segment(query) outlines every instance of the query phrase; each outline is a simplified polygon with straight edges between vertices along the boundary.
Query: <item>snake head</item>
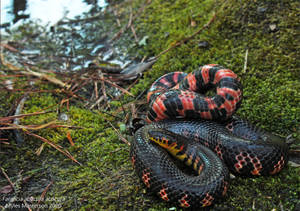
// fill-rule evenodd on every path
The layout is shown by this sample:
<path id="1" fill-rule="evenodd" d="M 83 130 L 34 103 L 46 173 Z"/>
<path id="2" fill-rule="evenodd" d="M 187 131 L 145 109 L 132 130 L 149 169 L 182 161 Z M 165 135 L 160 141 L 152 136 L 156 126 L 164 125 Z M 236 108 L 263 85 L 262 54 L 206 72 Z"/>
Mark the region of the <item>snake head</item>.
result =
<path id="1" fill-rule="evenodd" d="M 131 135 L 134 135 L 137 130 L 142 127 L 146 124 L 145 120 L 141 118 L 134 118 L 130 123 L 129 127 L 129 131 Z"/>

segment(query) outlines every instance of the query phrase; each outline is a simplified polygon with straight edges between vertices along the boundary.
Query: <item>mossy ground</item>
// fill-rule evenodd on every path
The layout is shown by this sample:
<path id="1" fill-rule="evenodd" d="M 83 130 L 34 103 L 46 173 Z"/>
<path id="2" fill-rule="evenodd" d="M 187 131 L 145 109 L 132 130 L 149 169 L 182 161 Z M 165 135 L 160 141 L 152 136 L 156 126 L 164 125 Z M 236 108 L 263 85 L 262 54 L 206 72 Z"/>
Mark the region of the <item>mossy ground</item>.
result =
<path id="1" fill-rule="evenodd" d="M 297 17 L 299 10 L 299 2 L 286 0 L 278 1 L 241 1 L 229 0 L 222 4 L 211 0 L 201 1 L 180 0 L 176 1 L 163 1 L 153 0 L 141 16 L 134 23 L 138 34 L 148 35 L 147 44 L 137 52 L 141 55 L 151 56 L 156 55 L 176 42 L 190 35 L 201 27 L 218 11 L 215 20 L 208 29 L 182 45 L 163 55 L 156 63 L 130 91 L 136 96 L 148 88 L 155 79 L 167 72 L 178 71 L 189 72 L 201 65 L 212 63 L 217 63 L 235 71 L 241 78 L 244 89 L 244 100 L 237 114 L 272 132 L 284 136 L 293 134 L 294 138 L 299 139 L 300 97 L 299 66 L 299 40 L 296 35 L 299 24 Z M 46 196 L 55 200 L 59 209 L 132 210 L 168 210 L 172 205 L 163 203 L 156 197 L 147 192 L 134 173 L 129 158 L 129 147 L 119 140 L 118 136 L 107 121 L 111 121 L 115 126 L 124 123 L 124 112 L 114 117 L 95 111 L 89 111 L 76 104 L 71 102 L 70 110 L 61 110 L 69 115 L 69 120 L 65 124 L 79 126 L 83 129 L 69 129 L 63 128 L 40 130 L 38 134 L 66 148 L 83 166 L 77 165 L 55 150 L 45 145 L 41 155 L 37 156 L 35 152 L 42 144 L 40 140 L 27 137 L 26 142 L 21 147 L 11 142 L 10 148 L 5 147 L 6 155 L 1 154 L 1 165 L 13 179 L 22 169 L 24 176 L 32 174 L 33 178 L 23 188 L 23 197 L 30 196 L 38 197 L 42 194 L 40 188 L 54 181 Z M 233 179 L 226 198 L 211 209 L 218 210 L 295 210 L 300 208 L 300 169 L 289 166 L 276 176 L 255 178 L 238 178 Z M 62 98 L 59 94 L 37 93 L 31 95 L 24 108 L 27 113 L 36 111 L 59 104 Z M 23 124 L 41 124 L 57 119 L 57 114 L 53 112 L 24 119 Z M 69 131 L 76 146 L 70 146 L 66 137 Z M 135 100 L 131 97 L 127 96 L 119 102 L 124 104 Z M 19 96 L 10 96 L 6 93 L 2 95 L 7 97 L 10 102 L 14 102 Z M 137 0 L 132 4 L 134 8 L 139 6 L 144 2 Z M 248 50 L 247 67 L 244 72 L 245 55 Z M 0 186 L 6 185 L 7 181 L 1 177 Z M 120 132 L 130 140 L 132 138 L 124 131 Z M 199 44 L 204 41 L 209 44 L 205 48 Z M 54 205 L 53 201 L 45 201 L 44 204 Z M 112 109 L 118 108 L 112 102 Z M 2 111 L 9 106 L 2 105 Z M 8 196 L 1 194 L 0 199 Z"/>

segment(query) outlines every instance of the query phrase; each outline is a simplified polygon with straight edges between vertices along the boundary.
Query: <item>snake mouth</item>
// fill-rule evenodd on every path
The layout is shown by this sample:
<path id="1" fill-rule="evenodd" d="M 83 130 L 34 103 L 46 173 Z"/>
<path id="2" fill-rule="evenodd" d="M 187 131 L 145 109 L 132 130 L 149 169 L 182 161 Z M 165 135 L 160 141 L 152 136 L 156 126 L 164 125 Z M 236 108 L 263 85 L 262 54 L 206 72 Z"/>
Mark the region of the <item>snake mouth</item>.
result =
<path id="1" fill-rule="evenodd" d="M 171 201 L 182 207 L 201 207 L 210 206 L 215 200 L 224 196 L 228 188 L 229 178 L 229 171 L 240 176 L 248 176 L 271 175 L 276 174 L 282 170 L 288 161 L 288 146 L 281 138 L 267 133 L 259 128 L 233 115 L 242 103 L 242 86 L 237 75 L 232 71 L 216 64 L 201 66 L 200 69 L 188 74 L 181 72 L 173 72 L 162 76 L 153 83 L 147 95 L 147 100 L 149 107 L 146 121 L 137 118 L 132 121 L 132 128 L 135 133 L 131 148 L 132 161 L 138 175 L 147 187 L 160 196 L 162 200 Z M 185 174 L 177 163 L 182 163 L 195 173 L 195 176 Z M 210 89 L 216 94 L 212 96 Z M 182 162 L 172 162 L 177 160 Z"/>

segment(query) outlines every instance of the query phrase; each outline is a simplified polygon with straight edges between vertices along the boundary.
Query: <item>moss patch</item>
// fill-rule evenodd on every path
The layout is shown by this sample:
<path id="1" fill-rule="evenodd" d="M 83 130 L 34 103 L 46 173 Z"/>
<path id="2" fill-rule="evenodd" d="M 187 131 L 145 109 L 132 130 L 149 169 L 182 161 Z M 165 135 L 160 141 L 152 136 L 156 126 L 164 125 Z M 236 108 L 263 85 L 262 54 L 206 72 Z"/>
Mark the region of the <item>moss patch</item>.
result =
<path id="1" fill-rule="evenodd" d="M 147 45 L 137 51 L 140 56 L 153 56 L 202 27 L 212 16 L 214 11 L 218 11 L 216 19 L 209 28 L 191 40 L 163 55 L 156 63 L 130 91 L 136 96 L 148 89 L 153 81 L 165 73 L 175 71 L 190 72 L 202 64 L 217 63 L 233 70 L 240 76 L 244 87 L 244 99 L 238 114 L 266 129 L 282 136 L 293 134 L 294 138 L 299 138 L 300 89 L 299 78 L 299 49 L 295 46 L 298 26 L 297 18 L 299 1 L 241 1 L 231 0 L 221 5 L 212 0 L 200 1 L 181 0 L 177 1 L 163 1 L 153 0 L 141 16 L 134 23 L 138 36 L 148 35 Z M 79 129 L 56 128 L 38 131 L 38 134 L 64 147 L 84 165 L 79 166 L 46 144 L 41 155 L 37 156 L 34 152 L 42 146 L 41 140 L 26 136 L 26 144 L 21 147 L 13 143 L 5 149 L 6 154 L 0 154 L 1 165 L 14 180 L 20 169 L 24 170 L 23 176 L 33 175 L 33 180 L 23 188 L 23 196 L 39 197 L 48 183 L 55 181 L 47 193 L 47 199 L 55 199 L 43 202 L 50 207 L 56 204 L 58 209 L 133 210 L 168 210 L 172 205 L 162 203 L 158 198 L 147 192 L 134 173 L 129 160 L 129 147 L 119 140 L 118 136 L 108 122 L 109 119 L 116 127 L 125 121 L 123 112 L 107 111 L 117 115 L 116 117 L 95 111 L 90 111 L 71 101 L 70 110 L 61 110 L 69 116 L 68 121 L 59 123 L 83 127 Z M 250 210 L 295 209 L 300 207 L 300 169 L 289 167 L 276 176 L 256 178 L 237 178 L 233 180 L 226 198 L 212 208 L 216 210 Z M 63 97 L 58 93 L 31 94 L 25 105 L 26 113 L 38 111 L 53 106 L 57 108 Z M 24 119 L 23 124 L 41 124 L 58 119 L 58 113 L 54 109 L 49 113 Z M 119 102 L 111 103 L 113 109 L 118 108 L 119 103 L 123 104 L 133 101 L 132 97 L 127 96 Z M 7 102 L 13 103 L 20 95 L 9 96 L 3 93 Z M 145 2 L 137 0 L 132 3 L 134 12 Z M 75 145 L 70 147 L 67 137 L 69 132 Z M 245 55 L 248 50 L 247 67 L 244 72 Z M 1 177 L 0 187 L 7 185 L 7 181 Z M 2 113 L 10 107 L 5 104 L 0 107 Z M 130 136 L 123 131 L 122 135 L 131 140 Z M 9 196 L 0 194 L 0 199 Z M 22 39 L 19 34 L 14 39 Z M 46 181 L 38 186 L 38 181 Z M 39 190 L 29 192 L 34 187 Z M 203 46 L 203 41 L 209 45 Z"/>

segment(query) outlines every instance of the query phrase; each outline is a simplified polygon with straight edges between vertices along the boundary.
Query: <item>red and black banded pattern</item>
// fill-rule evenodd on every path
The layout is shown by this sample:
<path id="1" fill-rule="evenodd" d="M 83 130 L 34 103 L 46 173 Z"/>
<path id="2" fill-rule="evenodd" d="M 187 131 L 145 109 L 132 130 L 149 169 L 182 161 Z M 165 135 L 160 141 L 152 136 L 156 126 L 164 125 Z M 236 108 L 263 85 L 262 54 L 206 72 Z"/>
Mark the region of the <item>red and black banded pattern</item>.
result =
<path id="1" fill-rule="evenodd" d="M 187 208 L 190 207 L 202 207 L 210 205 L 215 201 L 225 195 L 228 187 L 229 177 L 229 172 L 226 167 L 216 154 L 208 148 L 201 145 L 195 142 L 187 143 L 190 141 L 179 135 L 164 130 L 164 135 L 159 125 L 145 125 L 135 133 L 135 140 L 132 144 L 131 150 L 131 154 L 133 165 L 138 175 L 147 188 L 158 195 L 162 200 L 174 203 L 181 207 Z M 189 166 L 192 166 L 198 176 L 188 176 L 179 169 L 170 158 L 169 154 L 154 145 L 147 140 L 152 138 L 159 139 L 167 145 L 175 148 L 175 156 L 180 159 Z M 161 139 L 162 136 L 166 138 Z"/>
<path id="2" fill-rule="evenodd" d="M 167 74 L 156 80 L 148 92 L 147 99 L 150 105 L 147 121 L 152 123 L 139 128 L 135 134 L 131 149 L 131 160 L 137 173 L 147 188 L 156 193 L 164 200 L 185 208 L 189 207 L 203 207 L 211 205 L 219 198 L 225 195 L 229 182 L 228 171 L 238 175 L 272 175 L 281 171 L 288 161 L 288 147 L 282 138 L 272 135 L 241 119 L 232 116 L 241 103 L 242 95 L 241 85 L 235 73 L 218 65 L 205 65 L 198 70 L 188 74 L 177 72 Z M 166 149 L 172 155 L 194 169 L 198 176 L 185 175 L 170 159 L 169 155 L 156 144 Z M 213 98 L 202 96 L 211 88 L 215 88 L 217 93 Z"/>
<path id="3" fill-rule="evenodd" d="M 181 72 L 176 72 L 167 74 L 161 77 L 154 82 L 148 93 L 147 98 L 150 107 L 147 118 L 147 122 L 158 121 L 164 119 L 173 119 L 180 116 L 186 118 L 217 120 L 225 120 L 232 116 L 239 106 L 242 98 L 242 91 L 241 84 L 236 74 L 232 71 L 216 64 L 211 64 L 200 67 L 200 69 L 188 74 Z M 202 95 L 212 88 L 216 88 L 216 95 L 212 97 L 206 97 Z"/>
<path id="4" fill-rule="evenodd" d="M 234 174 L 247 176 L 272 175 L 281 171 L 288 161 L 288 147 L 281 138 L 268 133 L 252 125 L 246 121 L 239 119 L 235 117 L 225 122 L 219 123 L 214 121 L 200 120 L 165 120 L 149 124 L 142 127 L 136 132 L 131 147 L 131 156 L 134 167 L 139 177 L 150 190 L 155 193 L 165 201 L 172 202 L 182 207 L 199 207 L 208 206 L 224 196 L 227 190 L 229 182 L 227 169 Z M 169 146 L 175 146 L 175 156 L 194 169 L 199 176 L 185 175 L 172 161 L 167 153 L 149 141 L 154 137 Z"/>

